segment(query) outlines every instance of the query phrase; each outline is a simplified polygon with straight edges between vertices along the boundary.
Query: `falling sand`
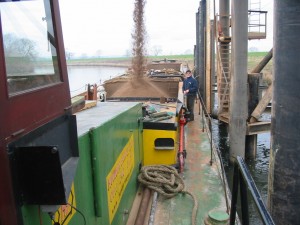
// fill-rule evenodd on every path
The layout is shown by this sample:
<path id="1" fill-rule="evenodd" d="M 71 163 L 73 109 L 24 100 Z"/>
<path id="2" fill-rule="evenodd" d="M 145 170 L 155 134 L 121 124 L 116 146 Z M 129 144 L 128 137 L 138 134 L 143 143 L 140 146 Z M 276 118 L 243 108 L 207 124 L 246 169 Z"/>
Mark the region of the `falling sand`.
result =
<path id="1" fill-rule="evenodd" d="M 142 98 L 151 97 L 157 98 L 162 97 L 169 97 L 167 87 L 171 85 L 166 84 L 164 85 L 156 85 L 159 83 L 152 80 L 145 76 L 146 66 L 147 62 L 145 56 L 146 55 L 145 42 L 146 31 L 144 21 L 144 9 L 146 0 L 135 0 L 134 7 L 133 17 L 134 23 L 134 32 L 132 33 L 133 45 L 132 52 L 133 56 L 132 61 L 132 73 L 128 75 L 128 79 L 115 79 L 111 81 L 106 82 L 105 88 L 109 97 L 117 98 L 118 97 L 144 97 Z"/>

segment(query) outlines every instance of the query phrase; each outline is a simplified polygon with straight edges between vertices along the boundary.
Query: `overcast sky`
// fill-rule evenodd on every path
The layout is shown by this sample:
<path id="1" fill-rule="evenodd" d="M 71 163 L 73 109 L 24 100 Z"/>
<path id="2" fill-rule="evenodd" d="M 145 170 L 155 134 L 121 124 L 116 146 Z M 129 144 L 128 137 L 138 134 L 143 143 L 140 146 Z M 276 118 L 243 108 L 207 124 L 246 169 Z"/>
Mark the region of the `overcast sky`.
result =
<path id="1" fill-rule="evenodd" d="M 59 0 L 60 6 L 65 47 L 68 51 L 76 53 L 79 55 L 83 54 L 94 55 L 98 51 L 102 56 L 115 55 L 124 55 L 131 50 L 131 44 L 132 42 L 131 35 L 133 28 L 133 14 L 134 0 Z M 192 53 L 195 44 L 196 34 L 195 15 L 198 9 L 199 1 L 193 0 L 147 0 L 145 10 L 145 22 L 147 33 L 147 50 L 150 54 L 155 46 L 160 46 L 164 54 L 183 54 L 188 52 Z M 272 47 L 272 34 L 268 33 L 268 40 L 254 41 L 250 41 L 248 46 L 267 51 Z M 268 21 L 272 22 L 272 0 L 262 0 L 261 3 L 262 10 L 267 10 L 271 12 L 268 15 Z M 268 31 L 272 32 L 270 25 Z"/>

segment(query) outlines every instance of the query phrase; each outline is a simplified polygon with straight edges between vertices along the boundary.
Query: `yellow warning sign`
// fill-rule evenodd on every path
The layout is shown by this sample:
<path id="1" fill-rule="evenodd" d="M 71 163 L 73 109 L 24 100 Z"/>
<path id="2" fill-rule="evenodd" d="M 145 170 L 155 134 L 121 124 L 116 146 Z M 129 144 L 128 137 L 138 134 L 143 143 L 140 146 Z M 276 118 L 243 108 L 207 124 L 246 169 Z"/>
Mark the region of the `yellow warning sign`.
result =
<path id="1" fill-rule="evenodd" d="M 106 178 L 107 191 L 108 199 L 109 219 L 111 223 L 117 210 L 122 197 L 124 191 L 127 185 L 133 171 L 134 165 L 134 140 L 132 135 L 124 148 L 118 157 L 113 167 L 109 173 Z"/>
<path id="2" fill-rule="evenodd" d="M 74 182 L 71 187 L 71 191 L 69 196 L 68 199 L 68 204 L 66 205 L 62 205 L 55 213 L 52 222 L 53 225 L 56 221 L 57 222 L 60 224 L 66 225 L 70 222 L 71 218 L 75 215 L 76 211 L 75 212 L 74 206 L 76 209 L 75 193 L 74 186 Z M 74 207 L 71 207 L 72 206 Z"/>

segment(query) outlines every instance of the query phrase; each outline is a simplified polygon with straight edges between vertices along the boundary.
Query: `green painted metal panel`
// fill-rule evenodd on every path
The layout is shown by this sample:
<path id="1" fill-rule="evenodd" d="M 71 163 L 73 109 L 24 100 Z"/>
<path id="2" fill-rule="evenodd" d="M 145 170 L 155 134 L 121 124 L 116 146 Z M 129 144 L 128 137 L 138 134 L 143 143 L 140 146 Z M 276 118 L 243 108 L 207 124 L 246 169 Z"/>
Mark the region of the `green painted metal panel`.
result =
<path id="1" fill-rule="evenodd" d="M 76 206 L 82 213 L 85 216 L 86 224 L 96 225 L 97 224 L 102 224 L 101 218 L 96 218 L 95 215 L 94 196 L 93 181 L 92 158 L 92 153 L 90 135 L 88 132 L 87 134 L 79 138 L 79 143 L 80 157 L 79 164 L 77 172 L 74 183 L 75 194 L 76 200 Z M 84 221 L 82 217 L 79 213 L 75 213 L 74 218 L 71 219 L 69 224 L 74 225 L 82 225 Z"/>
<path id="2" fill-rule="evenodd" d="M 128 214 L 123 212 L 130 211 L 138 186 L 137 177 L 142 155 L 142 126 L 137 120 L 142 117 L 141 103 L 137 103 L 130 108 L 120 112 L 120 113 L 97 126 L 90 127 L 89 131 L 82 134 L 79 138 L 79 151 L 80 157 L 72 191 L 72 203 L 81 213 L 76 212 L 74 208 L 70 207 L 60 208 L 60 212 L 61 220 L 57 219 L 58 214 L 54 214 L 54 221 L 58 221 L 62 224 L 67 225 L 80 225 L 84 224 L 84 218 L 87 225 L 119 225 L 126 224 Z M 112 169 L 125 146 L 128 144 L 131 136 L 133 137 L 134 155 L 133 171 L 124 190 L 114 217 L 110 224 L 108 211 L 106 177 Z M 24 225 L 52 225 L 53 221 L 48 213 L 44 213 L 39 206 L 22 206 L 22 213 Z"/>
<path id="3" fill-rule="evenodd" d="M 134 166 L 131 179 L 130 179 L 124 192 L 122 200 L 119 204 L 117 212 L 113 218 L 112 223 L 117 225 L 122 224 L 126 221 L 126 216 L 122 213 L 126 210 L 130 210 L 131 205 L 135 196 L 137 189 L 137 183 L 136 178 L 139 171 L 139 164 L 141 160 L 139 143 L 141 131 L 138 122 L 137 118 L 143 115 L 137 115 L 138 107 L 136 107 L 131 110 L 120 114 L 112 120 L 108 121 L 100 127 L 96 128 L 91 131 L 92 153 L 93 162 L 94 178 L 95 201 L 96 207 L 95 206 L 96 215 L 103 219 L 104 224 L 110 224 L 109 215 L 107 190 L 106 181 L 107 176 L 112 169 L 120 154 L 129 141 L 131 136 L 133 135 L 134 149 Z"/>

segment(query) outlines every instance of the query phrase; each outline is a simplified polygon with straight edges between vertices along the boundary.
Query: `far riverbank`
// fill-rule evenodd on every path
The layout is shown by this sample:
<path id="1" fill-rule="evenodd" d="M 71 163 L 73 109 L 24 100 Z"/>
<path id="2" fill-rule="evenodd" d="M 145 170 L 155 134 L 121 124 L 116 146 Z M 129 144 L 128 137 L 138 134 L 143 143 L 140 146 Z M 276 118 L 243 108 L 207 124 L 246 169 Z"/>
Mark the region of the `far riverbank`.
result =
<path id="1" fill-rule="evenodd" d="M 124 67 L 128 68 L 131 67 L 131 60 L 106 60 L 108 61 L 98 60 L 84 59 L 82 60 L 68 60 L 67 63 L 68 66 L 101 66 L 118 67 Z"/>
<path id="2" fill-rule="evenodd" d="M 128 57 L 122 57 L 118 58 L 91 58 L 75 59 L 71 59 L 67 60 L 67 65 L 70 66 L 100 66 L 119 67 L 123 67 L 130 68 L 131 66 L 132 58 Z M 171 60 L 176 60 L 183 63 L 183 64 L 187 64 L 191 70 L 194 66 L 193 60 L 193 55 L 177 55 L 175 56 L 152 56 L 146 57 L 147 62 L 149 63 L 156 60 L 162 60 L 167 59 Z"/>
<path id="3" fill-rule="evenodd" d="M 110 58 L 94 57 L 92 58 L 69 59 L 68 58 L 67 63 L 68 66 L 98 66 L 119 67 L 130 68 L 132 59 L 131 57 L 118 57 Z M 171 60 L 176 60 L 183 63 L 183 64 L 188 66 L 190 69 L 194 69 L 194 55 L 166 55 L 164 56 L 147 56 L 146 58 L 148 62 L 167 59 Z M 268 52 L 248 52 L 248 71 L 250 72 L 263 58 Z M 271 80 L 272 74 L 272 59 L 261 72 L 264 74 L 266 80 Z M 270 83 L 270 81 L 267 82 Z"/>

